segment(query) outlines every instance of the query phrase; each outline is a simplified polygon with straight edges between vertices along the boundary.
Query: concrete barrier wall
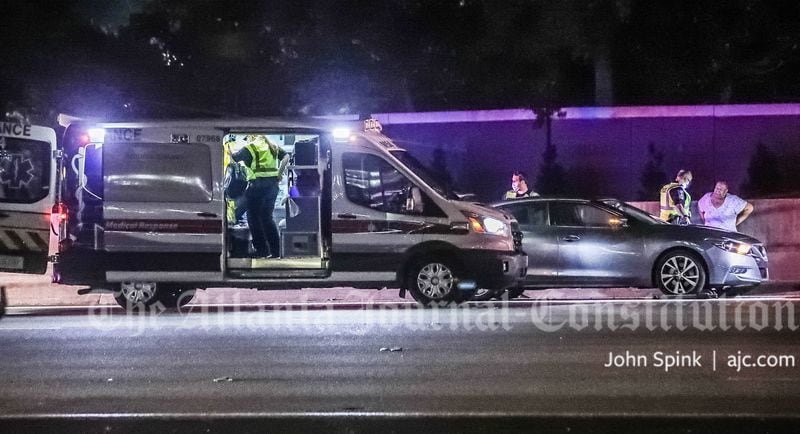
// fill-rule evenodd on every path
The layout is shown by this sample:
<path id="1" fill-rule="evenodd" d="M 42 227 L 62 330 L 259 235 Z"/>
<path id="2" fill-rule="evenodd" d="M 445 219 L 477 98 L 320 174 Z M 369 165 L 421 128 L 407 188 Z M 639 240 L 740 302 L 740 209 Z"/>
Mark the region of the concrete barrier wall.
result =
<path id="1" fill-rule="evenodd" d="M 800 199 L 764 199 L 750 201 L 754 207 L 754 212 L 739 228 L 740 232 L 754 237 L 762 241 L 767 249 L 770 266 L 770 280 L 800 280 L 800 227 Z M 658 216 L 659 202 L 629 202 L 632 204 Z M 699 216 L 696 207 L 696 202 L 692 202 L 693 215 Z"/>
<path id="2" fill-rule="evenodd" d="M 695 177 L 689 191 L 696 197 L 712 189 L 717 180 L 728 180 L 732 192 L 742 195 L 744 186 L 749 180 L 748 169 L 760 143 L 778 158 L 800 160 L 800 104 L 765 104 L 759 105 L 609 107 L 566 107 L 552 121 L 552 141 L 557 151 L 557 161 L 566 170 L 571 187 L 585 196 L 616 197 L 625 200 L 658 200 L 658 189 L 652 186 L 670 182 L 679 169 L 691 169 Z M 511 170 L 526 170 L 534 183 L 540 171 L 546 140 L 546 129 L 535 124 L 533 111 L 526 109 L 506 110 L 372 114 L 385 125 L 385 132 L 399 144 L 416 154 L 422 161 L 433 162 L 433 150 L 440 149 L 444 152 L 447 171 L 453 177 L 455 190 L 474 193 L 483 201 L 497 200 L 509 187 Z M 663 158 L 656 168 L 660 175 L 645 172 L 648 162 L 655 162 L 658 152 Z M 650 144 L 655 154 L 650 154 Z"/>

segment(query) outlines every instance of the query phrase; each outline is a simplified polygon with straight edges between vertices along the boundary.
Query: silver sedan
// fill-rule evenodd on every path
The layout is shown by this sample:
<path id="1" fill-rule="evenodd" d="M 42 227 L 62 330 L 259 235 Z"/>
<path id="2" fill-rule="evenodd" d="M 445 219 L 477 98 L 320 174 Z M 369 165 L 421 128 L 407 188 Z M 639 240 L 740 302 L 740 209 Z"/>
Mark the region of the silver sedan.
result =
<path id="1" fill-rule="evenodd" d="M 569 199 L 530 198 L 495 203 L 494 206 L 515 216 L 523 234 L 523 248 L 529 257 L 529 265 L 524 284 L 524 288 L 601 286 L 656 287 L 668 295 L 692 294 L 707 288 L 723 289 L 755 286 L 768 279 L 768 264 L 766 251 L 760 240 L 741 234 L 698 225 L 682 226 L 670 225 L 629 204 L 612 199 L 597 201 Z"/>

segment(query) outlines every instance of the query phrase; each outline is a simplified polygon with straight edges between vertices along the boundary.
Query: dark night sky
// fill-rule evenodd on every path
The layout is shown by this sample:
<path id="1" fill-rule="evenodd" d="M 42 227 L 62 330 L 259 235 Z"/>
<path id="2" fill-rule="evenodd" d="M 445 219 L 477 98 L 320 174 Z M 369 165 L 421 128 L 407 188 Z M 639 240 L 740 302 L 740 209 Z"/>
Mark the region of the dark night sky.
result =
<path id="1" fill-rule="evenodd" d="M 6 4 L 0 51 L 5 60 L 0 67 L 0 100 L 5 110 L 48 120 L 57 111 L 108 117 L 228 114 L 279 115 L 480 109 L 541 106 L 643 105 L 793 102 L 800 100 L 800 25 L 800 5 L 793 1 L 740 0 L 727 2 L 710 1 L 578 0 L 311 1 L 131 0 L 35 1 Z"/>

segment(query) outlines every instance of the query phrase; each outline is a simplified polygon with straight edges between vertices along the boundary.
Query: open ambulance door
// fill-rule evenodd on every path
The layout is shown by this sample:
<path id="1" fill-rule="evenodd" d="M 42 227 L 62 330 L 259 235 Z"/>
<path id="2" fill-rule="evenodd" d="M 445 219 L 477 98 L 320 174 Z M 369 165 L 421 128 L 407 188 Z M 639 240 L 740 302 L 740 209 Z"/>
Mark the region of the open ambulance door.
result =
<path id="1" fill-rule="evenodd" d="M 54 130 L 50 128 L 19 123 L 4 123 L 0 124 L 0 272 L 36 274 L 45 274 L 47 267 L 51 222 L 50 217 L 56 195 L 55 186 L 57 169 L 56 160 L 56 135 Z"/>
<path id="2" fill-rule="evenodd" d="M 274 279 L 279 278 L 316 279 L 330 276 L 331 235 L 330 152 L 330 140 L 327 132 L 314 129 L 276 128 L 238 128 L 226 131 L 223 147 L 229 152 L 235 152 L 250 143 L 267 140 L 283 149 L 290 157 L 286 172 L 279 185 L 279 192 L 273 213 L 273 219 L 278 229 L 280 241 L 280 250 L 271 252 L 272 257 L 266 258 L 253 257 L 251 245 L 251 235 L 246 218 L 236 219 L 244 212 L 242 200 L 247 198 L 227 199 L 230 206 L 239 208 L 238 212 L 229 212 L 234 217 L 227 220 L 226 230 L 227 256 L 226 265 L 229 277 L 236 279 Z"/>

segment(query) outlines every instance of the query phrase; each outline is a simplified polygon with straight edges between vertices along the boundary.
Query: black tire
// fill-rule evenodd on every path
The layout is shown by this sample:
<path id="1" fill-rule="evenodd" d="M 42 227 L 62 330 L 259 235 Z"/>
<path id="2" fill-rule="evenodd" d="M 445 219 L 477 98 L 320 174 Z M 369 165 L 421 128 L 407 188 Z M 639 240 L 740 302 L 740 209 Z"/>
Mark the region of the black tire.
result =
<path id="1" fill-rule="evenodd" d="M 702 259 L 696 254 L 690 251 L 684 250 L 674 250 L 661 257 L 656 263 L 654 271 L 654 276 L 656 285 L 664 294 L 671 295 L 679 295 L 696 294 L 706 287 L 707 276 Z"/>
<path id="2" fill-rule="evenodd" d="M 519 297 L 524 293 L 525 289 L 523 288 L 510 288 L 503 294 L 503 298 L 514 299 L 518 298 Z"/>
<path id="3" fill-rule="evenodd" d="M 192 300 L 196 292 L 194 289 L 188 289 L 172 286 L 167 286 L 169 287 L 160 288 L 158 294 L 158 301 L 167 309 L 180 309 Z"/>
<path id="4" fill-rule="evenodd" d="M 472 301 L 487 301 L 493 299 L 491 298 L 496 298 L 503 294 L 502 290 L 499 291 L 490 289 L 483 288 L 479 288 L 474 293 L 471 298 Z"/>
<path id="5" fill-rule="evenodd" d="M 426 306 L 431 304 L 446 305 L 452 302 L 459 302 L 463 301 L 459 290 L 457 286 L 461 276 L 460 269 L 454 262 L 448 258 L 439 256 L 426 256 L 414 261 L 408 270 L 407 279 L 408 289 L 414 299 L 419 303 Z"/>
<path id="6" fill-rule="evenodd" d="M 114 296 L 117 303 L 127 311 L 141 311 L 145 310 L 159 300 L 159 290 L 158 285 L 154 282 L 121 282 L 119 289 L 114 292 Z"/>

